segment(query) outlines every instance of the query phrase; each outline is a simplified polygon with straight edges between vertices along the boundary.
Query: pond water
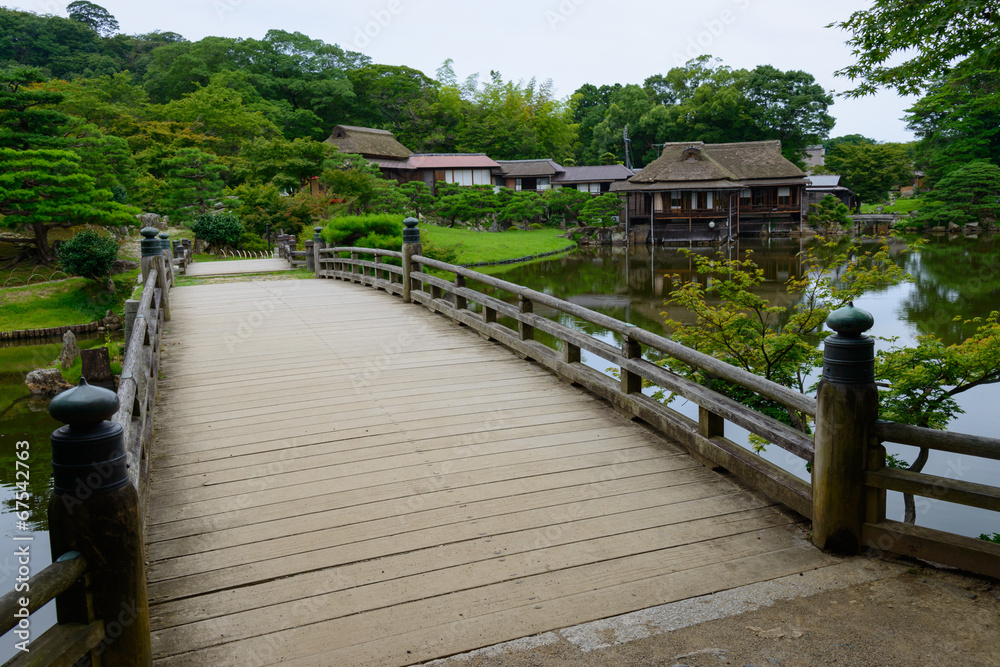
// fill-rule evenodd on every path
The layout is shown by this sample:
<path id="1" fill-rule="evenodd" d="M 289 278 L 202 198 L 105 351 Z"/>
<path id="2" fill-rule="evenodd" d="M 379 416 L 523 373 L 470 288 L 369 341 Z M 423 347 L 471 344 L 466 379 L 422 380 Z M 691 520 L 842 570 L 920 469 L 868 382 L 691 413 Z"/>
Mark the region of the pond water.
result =
<path id="1" fill-rule="evenodd" d="M 957 342 L 973 331 L 955 320 L 984 316 L 1000 307 L 1000 238 L 976 238 L 933 238 L 917 252 L 905 252 L 903 243 L 893 246 L 895 261 L 914 277 L 914 281 L 864 296 L 855 304 L 875 315 L 874 336 L 897 337 L 901 346 L 913 342 L 918 335 L 933 334 L 948 343 Z M 705 278 L 694 273 L 691 259 L 678 249 L 657 247 L 609 247 L 584 248 L 556 259 L 490 270 L 493 275 L 592 309 L 657 333 L 669 334 L 663 323 L 674 274 L 705 284 Z M 750 255 L 768 277 L 758 291 L 776 304 L 791 306 L 799 297 L 786 289 L 785 282 L 803 270 L 798 255 L 810 241 L 797 239 L 741 240 L 720 250 L 724 256 L 743 259 Z M 983 533 L 1000 532 L 1000 515 L 990 512 L 917 497 L 918 524 L 976 537 Z M 1000 422 L 993 411 L 1000 402 L 1000 384 L 980 386 L 957 397 L 964 412 L 948 426 L 952 431 L 996 437 Z M 1000 462 L 933 451 L 923 472 L 966 481 L 1000 485 Z M 536 306 L 536 312 L 620 347 L 619 336 L 566 315 Z M 809 475 L 801 460 L 772 444 L 762 456 L 807 480 Z M 887 513 L 891 519 L 903 520 L 902 494 L 889 493 Z M 888 451 L 911 463 L 916 458 L 917 448 L 889 444 Z M 697 406 L 679 399 L 670 406 L 697 420 Z M 746 447 L 746 431 L 727 423 L 726 435 Z M 584 352 L 583 362 L 605 373 L 609 364 Z M 693 314 L 675 306 L 669 307 L 671 318 L 692 322 Z M 698 254 L 715 255 L 719 248 L 693 248 Z"/>
<path id="2" fill-rule="evenodd" d="M 51 457 L 50 434 L 61 425 L 47 413 L 48 400 L 32 397 L 24 382 L 25 375 L 35 368 L 49 365 L 61 352 L 61 339 L 47 339 L 44 344 L 21 345 L 16 342 L 0 346 L 0 504 L 0 529 L 2 536 L 0 547 L 0 590 L 5 593 L 14 588 L 18 574 L 18 560 L 14 553 L 16 548 L 27 545 L 30 553 L 29 570 L 33 576 L 51 563 L 46 511 L 51 489 Z M 15 503 L 16 481 L 24 481 L 24 469 L 18 480 L 16 451 L 28 451 L 28 480 L 27 519 L 22 527 L 15 511 L 26 511 Z M 31 616 L 32 641 L 55 622 L 55 604 L 51 602 Z M 0 639 L 0 662 L 16 654 L 14 644 L 17 640 L 9 633 Z M 79 335 L 78 343 L 82 350 L 105 344 L 103 334 Z M 31 538 L 15 542 L 14 536 Z M 18 442 L 28 442 L 27 446 L 16 447 Z"/>

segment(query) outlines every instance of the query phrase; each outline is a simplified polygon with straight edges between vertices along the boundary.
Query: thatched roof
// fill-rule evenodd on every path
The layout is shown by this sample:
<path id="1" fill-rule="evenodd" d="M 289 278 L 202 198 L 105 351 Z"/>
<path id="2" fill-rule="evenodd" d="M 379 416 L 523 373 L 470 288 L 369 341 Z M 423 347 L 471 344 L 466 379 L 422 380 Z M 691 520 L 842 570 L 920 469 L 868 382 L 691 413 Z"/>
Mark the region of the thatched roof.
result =
<path id="1" fill-rule="evenodd" d="M 723 183 L 727 182 L 736 185 L 745 185 L 747 181 L 758 181 L 782 179 L 796 183 L 804 183 L 806 174 L 781 155 L 781 141 L 768 141 L 719 144 L 706 144 L 702 142 L 670 143 L 666 144 L 660 157 L 628 180 L 629 186 L 620 189 L 651 189 L 643 186 L 657 185 L 659 189 L 703 187 L 706 182 Z"/>
<path id="2" fill-rule="evenodd" d="M 526 178 L 551 177 L 564 171 L 565 169 L 550 159 L 532 159 L 530 160 L 500 160 L 496 161 L 502 166 L 502 176 L 509 178 Z"/>
<path id="3" fill-rule="evenodd" d="M 342 125 L 338 125 L 333 130 L 332 135 L 325 141 L 336 146 L 341 152 L 359 154 L 368 159 L 406 160 L 413 152 L 396 140 L 391 132 L 384 130 Z"/>

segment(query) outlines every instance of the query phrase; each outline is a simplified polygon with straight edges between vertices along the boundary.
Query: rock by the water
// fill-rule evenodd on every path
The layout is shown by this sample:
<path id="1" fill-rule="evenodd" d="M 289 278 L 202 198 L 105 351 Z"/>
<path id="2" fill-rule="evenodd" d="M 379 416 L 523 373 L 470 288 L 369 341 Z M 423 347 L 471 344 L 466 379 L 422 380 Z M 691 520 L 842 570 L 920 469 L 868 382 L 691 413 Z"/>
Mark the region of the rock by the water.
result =
<path id="1" fill-rule="evenodd" d="M 58 360 L 61 367 L 65 370 L 70 368 L 73 364 L 76 358 L 80 355 L 80 351 L 75 334 L 71 331 L 67 331 L 63 336 L 63 348 Z"/>
<path id="2" fill-rule="evenodd" d="M 957 224 L 953 222 L 947 226 L 947 230 L 951 232 L 959 231 L 962 228 Z"/>
<path id="3" fill-rule="evenodd" d="M 117 259 L 112 263 L 112 275 L 116 275 L 139 268 L 140 268 L 140 263 L 128 260 Z"/>
<path id="4" fill-rule="evenodd" d="M 72 387 L 72 385 L 66 382 L 58 369 L 51 368 L 49 369 L 41 369 L 32 371 L 26 376 L 25 383 L 33 395 L 49 396 L 53 396 Z"/>

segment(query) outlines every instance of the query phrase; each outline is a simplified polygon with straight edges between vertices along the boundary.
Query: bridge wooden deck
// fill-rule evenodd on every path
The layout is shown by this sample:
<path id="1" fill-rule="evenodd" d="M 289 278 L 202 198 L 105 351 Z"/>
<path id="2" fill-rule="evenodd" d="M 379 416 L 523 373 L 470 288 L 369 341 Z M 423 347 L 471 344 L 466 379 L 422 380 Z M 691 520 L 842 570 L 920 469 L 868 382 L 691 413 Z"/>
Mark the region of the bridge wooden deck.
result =
<path id="1" fill-rule="evenodd" d="M 165 341 L 148 525 L 149 587 L 157 666 L 328 665 L 332 666 L 412 664 L 566 626 L 830 565 L 838 561 L 812 548 L 788 513 L 699 465 L 671 443 L 554 376 L 417 305 L 403 305 L 398 298 L 339 281 L 287 280 L 181 287 L 172 292 L 172 318 Z"/>

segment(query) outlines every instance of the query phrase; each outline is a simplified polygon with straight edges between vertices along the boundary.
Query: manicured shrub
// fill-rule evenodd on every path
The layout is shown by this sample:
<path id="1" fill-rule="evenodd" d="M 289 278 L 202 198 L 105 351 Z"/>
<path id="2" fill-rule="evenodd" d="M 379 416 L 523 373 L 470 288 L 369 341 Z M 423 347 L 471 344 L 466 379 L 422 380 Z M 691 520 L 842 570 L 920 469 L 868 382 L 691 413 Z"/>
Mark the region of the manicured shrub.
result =
<path id="1" fill-rule="evenodd" d="M 243 250 L 249 252 L 266 252 L 269 248 L 266 240 L 265 240 L 256 234 L 251 232 L 244 232 L 241 237 L 239 247 Z"/>
<path id="2" fill-rule="evenodd" d="M 211 213 L 199 214 L 192 225 L 192 229 L 197 237 L 216 247 L 236 247 L 242 239 L 244 228 L 238 216 L 231 212 L 217 212 Z"/>
<path id="3" fill-rule="evenodd" d="M 90 230 L 85 230 L 78 233 L 59 247 L 58 254 L 58 260 L 64 271 L 70 274 L 80 276 L 102 284 L 107 284 L 119 250 L 119 243 L 112 237 Z"/>

